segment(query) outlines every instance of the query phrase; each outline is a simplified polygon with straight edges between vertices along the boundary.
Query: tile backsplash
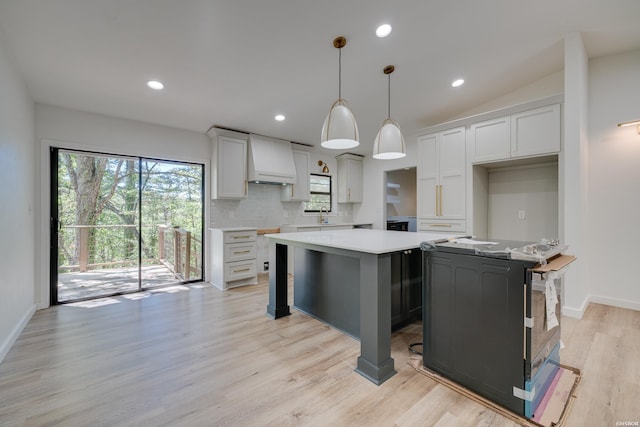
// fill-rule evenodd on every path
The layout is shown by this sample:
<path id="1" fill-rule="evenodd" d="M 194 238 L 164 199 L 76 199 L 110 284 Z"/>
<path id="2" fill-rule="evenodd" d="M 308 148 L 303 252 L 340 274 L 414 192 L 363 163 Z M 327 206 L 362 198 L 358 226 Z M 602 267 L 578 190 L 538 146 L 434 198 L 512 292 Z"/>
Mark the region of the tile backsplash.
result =
<path id="1" fill-rule="evenodd" d="M 240 227 L 254 227 L 259 229 L 276 228 L 284 224 L 293 224 L 300 225 L 315 224 L 319 222 L 319 214 L 304 214 L 303 202 L 287 202 L 281 201 L 282 186 L 250 183 L 248 187 L 248 197 L 240 200 L 228 200 L 220 199 L 211 201 L 210 228 Z M 347 223 L 353 221 L 352 204 L 338 204 L 334 193 L 333 212 L 329 215 L 331 223 Z M 257 245 L 257 266 L 258 272 L 263 272 L 264 261 L 269 261 L 268 239 L 263 236 L 258 236 Z"/>
<path id="2" fill-rule="evenodd" d="M 302 202 L 287 202 L 281 201 L 282 186 L 277 185 L 259 184 L 250 183 L 248 187 L 248 197 L 240 200 L 211 200 L 211 207 L 210 228 L 218 228 L 240 226 L 263 228 L 274 228 L 284 224 L 314 224 L 318 222 L 318 214 L 304 214 Z M 351 222 L 353 217 L 351 204 L 337 204 L 334 196 L 333 211 L 329 216 L 332 223 Z"/>

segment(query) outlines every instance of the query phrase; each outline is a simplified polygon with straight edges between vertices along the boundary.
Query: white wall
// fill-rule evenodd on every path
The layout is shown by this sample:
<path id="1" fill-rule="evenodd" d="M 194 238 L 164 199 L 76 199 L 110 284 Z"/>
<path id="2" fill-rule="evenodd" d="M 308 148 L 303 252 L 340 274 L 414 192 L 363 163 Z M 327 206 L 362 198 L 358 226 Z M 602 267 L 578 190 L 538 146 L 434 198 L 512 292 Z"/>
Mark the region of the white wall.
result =
<path id="1" fill-rule="evenodd" d="M 588 211 L 587 206 L 589 183 L 587 174 L 588 168 L 588 135 L 587 131 L 588 119 L 587 111 L 588 105 L 588 59 L 580 33 L 574 33 L 565 36 L 565 89 L 563 145 L 559 160 L 560 201 L 559 205 L 560 219 L 559 228 L 560 240 L 570 245 L 570 253 L 577 256 L 578 260 L 565 274 L 563 285 L 563 313 L 580 318 L 588 305 L 589 297 L 590 277 L 588 272 L 590 267 L 587 257 L 587 250 L 590 236 L 587 226 Z"/>
<path id="2" fill-rule="evenodd" d="M 640 283 L 637 269 L 640 238 L 640 138 L 637 127 L 618 128 L 617 123 L 640 119 L 640 50 L 591 60 L 589 66 L 589 198 L 587 208 L 589 213 L 588 224 L 588 255 L 591 301 L 640 310 Z"/>
<path id="3" fill-rule="evenodd" d="M 14 341 L 35 311 L 34 296 L 34 242 L 35 226 L 34 203 L 35 186 L 34 171 L 35 148 L 34 141 L 34 105 L 20 76 L 15 67 L 10 53 L 2 44 L 2 35 L 0 35 L 0 243 L 0 362 L 4 359 Z"/>
<path id="4" fill-rule="evenodd" d="M 205 164 L 205 182 L 208 182 L 209 164 L 211 149 L 209 138 L 204 134 L 90 113 L 37 104 L 35 110 L 36 138 L 38 149 L 36 154 L 39 173 L 37 177 L 39 191 L 37 199 L 38 224 L 36 243 L 38 249 L 36 263 L 36 297 L 39 307 L 47 307 L 49 302 L 49 214 L 49 146 L 87 150 L 113 154 L 144 156 L 160 159 L 178 160 Z M 208 218 L 209 204 L 205 202 L 205 218 Z M 208 185 L 206 185 L 206 200 L 208 200 Z"/>
<path id="5" fill-rule="evenodd" d="M 558 238 L 558 169 L 557 164 L 549 164 L 545 164 L 515 167 L 491 169 L 488 174 L 488 229 L 487 238 L 492 239 L 498 239 L 528 241 L 539 241 L 543 238 L 552 239 Z M 521 219 L 518 215 L 521 210 L 526 218 Z"/>

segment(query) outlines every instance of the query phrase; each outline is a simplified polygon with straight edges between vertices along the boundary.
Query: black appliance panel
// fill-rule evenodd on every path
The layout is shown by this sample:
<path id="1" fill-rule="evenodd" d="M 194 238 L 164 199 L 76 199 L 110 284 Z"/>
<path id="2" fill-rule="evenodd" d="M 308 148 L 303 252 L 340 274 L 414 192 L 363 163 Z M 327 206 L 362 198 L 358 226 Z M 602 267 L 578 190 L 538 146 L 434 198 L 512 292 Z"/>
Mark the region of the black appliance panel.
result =
<path id="1" fill-rule="evenodd" d="M 531 289 L 525 286 L 527 270 L 533 263 L 465 254 L 456 247 L 451 251 L 439 249 L 434 252 L 424 252 L 423 301 L 423 362 L 425 366 L 479 393 L 520 414 L 524 414 L 524 401 L 513 396 L 513 387 L 524 388 L 525 327 L 523 323 L 525 307 L 525 296 Z"/>

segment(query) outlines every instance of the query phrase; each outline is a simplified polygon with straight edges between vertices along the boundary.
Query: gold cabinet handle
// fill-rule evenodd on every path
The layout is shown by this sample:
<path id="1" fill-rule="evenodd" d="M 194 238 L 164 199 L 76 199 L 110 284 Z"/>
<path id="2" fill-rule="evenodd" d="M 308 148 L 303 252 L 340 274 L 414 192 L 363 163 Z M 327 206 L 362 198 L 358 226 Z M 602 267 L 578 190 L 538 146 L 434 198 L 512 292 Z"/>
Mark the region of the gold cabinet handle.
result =
<path id="1" fill-rule="evenodd" d="M 236 269 L 235 268 L 234 273 L 244 272 L 245 271 L 250 271 L 250 268 L 246 268 L 242 269 Z"/>
<path id="2" fill-rule="evenodd" d="M 437 227 L 450 228 L 453 226 L 450 224 L 429 224 L 430 227 Z"/>
<path id="3" fill-rule="evenodd" d="M 232 236 L 233 239 L 246 239 L 252 237 L 249 235 L 243 235 L 239 236 Z"/>
<path id="4" fill-rule="evenodd" d="M 291 187 L 291 198 L 295 197 L 294 196 L 294 184 L 292 184 Z"/>
<path id="5" fill-rule="evenodd" d="M 435 188 L 435 216 L 439 216 L 439 185 L 436 185 Z"/>
<path id="6" fill-rule="evenodd" d="M 348 190 L 348 200 L 351 201 L 350 191 L 350 187 Z"/>
<path id="7" fill-rule="evenodd" d="M 244 195 L 247 195 L 248 193 L 248 180 L 245 180 L 245 190 Z"/>
<path id="8" fill-rule="evenodd" d="M 249 253 L 252 251 L 248 250 L 243 250 L 245 251 L 234 251 L 234 254 L 240 254 Z"/>
<path id="9" fill-rule="evenodd" d="M 444 186 L 440 185 L 439 198 L 439 216 L 443 216 L 443 211 L 442 193 L 443 187 Z"/>

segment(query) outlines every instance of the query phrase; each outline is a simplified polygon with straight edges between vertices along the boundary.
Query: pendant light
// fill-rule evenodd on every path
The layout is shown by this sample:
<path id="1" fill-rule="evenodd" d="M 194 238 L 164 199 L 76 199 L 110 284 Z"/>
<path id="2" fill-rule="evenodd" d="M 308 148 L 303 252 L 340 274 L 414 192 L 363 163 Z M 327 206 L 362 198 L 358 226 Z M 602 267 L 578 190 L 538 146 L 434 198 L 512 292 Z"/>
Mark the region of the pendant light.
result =
<path id="1" fill-rule="evenodd" d="M 384 121 L 374 141 L 373 156 L 376 159 L 398 159 L 406 156 L 406 151 L 405 142 L 398 123 L 390 117 L 390 75 L 395 69 L 394 65 L 389 65 L 384 68 L 383 73 L 387 75 L 388 79 L 388 116 Z"/>
<path id="2" fill-rule="evenodd" d="M 341 50 L 346 44 L 346 39 L 341 36 L 333 40 L 333 46 L 339 50 L 339 89 L 338 98 L 333 104 L 323 124 L 321 138 L 321 146 L 325 148 L 334 149 L 349 149 L 359 146 L 359 136 L 357 124 L 346 100 L 341 98 Z"/>

